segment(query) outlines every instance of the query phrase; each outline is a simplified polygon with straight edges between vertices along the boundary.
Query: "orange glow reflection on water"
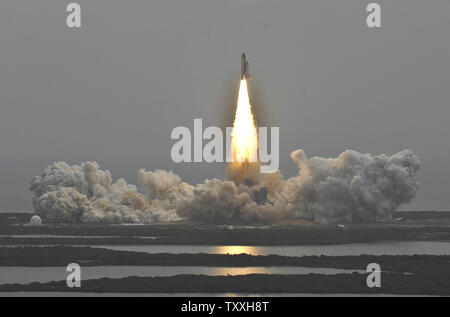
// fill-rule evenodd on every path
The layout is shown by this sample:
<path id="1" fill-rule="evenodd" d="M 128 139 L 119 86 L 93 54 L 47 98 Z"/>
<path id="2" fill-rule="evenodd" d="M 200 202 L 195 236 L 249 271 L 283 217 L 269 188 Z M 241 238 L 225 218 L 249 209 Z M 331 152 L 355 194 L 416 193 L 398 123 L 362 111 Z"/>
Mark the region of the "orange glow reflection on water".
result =
<path id="1" fill-rule="evenodd" d="M 217 254 L 241 254 L 243 253 L 251 255 L 255 254 L 257 251 L 257 247 L 249 246 L 215 246 L 212 253 Z"/>
<path id="2" fill-rule="evenodd" d="M 211 267 L 211 273 L 214 275 L 236 275 L 257 274 L 266 274 L 270 273 L 268 269 L 264 267 L 241 267 L 235 268 L 231 267 L 227 268 L 223 267 Z"/>
<path id="3" fill-rule="evenodd" d="M 264 274 L 269 273 L 268 269 L 264 267 L 243 267 L 235 268 L 231 267 L 227 268 L 219 267 L 217 268 L 211 268 L 214 275 L 234 275 L 257 274 Z M 257 254 L 258 247 L 248 246 L 214 246 L 211 253 L 216 254 L 243 254 L 243 253 L 251 255 Z"/>

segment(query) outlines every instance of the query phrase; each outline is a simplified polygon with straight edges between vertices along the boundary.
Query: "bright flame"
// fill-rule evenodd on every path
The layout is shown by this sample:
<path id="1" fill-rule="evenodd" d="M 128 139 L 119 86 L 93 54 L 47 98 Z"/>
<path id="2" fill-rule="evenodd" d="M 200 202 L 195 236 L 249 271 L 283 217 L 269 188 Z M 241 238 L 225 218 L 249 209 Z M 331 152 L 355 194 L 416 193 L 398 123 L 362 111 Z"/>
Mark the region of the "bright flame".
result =
<path id="1" fill-rule="evenodd" d="M 247 84 L 247 80 L 242 79 L 240 83 L 239 95 L 238 98 L 234 124 L 233 123 L 232 142 L 235 162 L 256 162 L 257 160 L 258 140 L 257 131 L 251 109 L 251 105 L 249 99 Z"/>

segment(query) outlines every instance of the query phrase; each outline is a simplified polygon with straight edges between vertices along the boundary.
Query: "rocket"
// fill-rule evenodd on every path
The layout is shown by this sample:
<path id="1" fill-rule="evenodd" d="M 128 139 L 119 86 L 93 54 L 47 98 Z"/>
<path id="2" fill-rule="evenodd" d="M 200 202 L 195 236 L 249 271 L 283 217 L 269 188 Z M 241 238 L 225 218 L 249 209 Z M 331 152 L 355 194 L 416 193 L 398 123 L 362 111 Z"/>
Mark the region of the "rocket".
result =
<path id="1" fill-rule="evenodd" d="M 246 79 L 250 79 L 251 77 L 249 73 L 249 66 L 248 62 L 246 58 L 246 54 L 244 53 L 242 53 L 241 58 L 241 78 L 242 80 Z"/>

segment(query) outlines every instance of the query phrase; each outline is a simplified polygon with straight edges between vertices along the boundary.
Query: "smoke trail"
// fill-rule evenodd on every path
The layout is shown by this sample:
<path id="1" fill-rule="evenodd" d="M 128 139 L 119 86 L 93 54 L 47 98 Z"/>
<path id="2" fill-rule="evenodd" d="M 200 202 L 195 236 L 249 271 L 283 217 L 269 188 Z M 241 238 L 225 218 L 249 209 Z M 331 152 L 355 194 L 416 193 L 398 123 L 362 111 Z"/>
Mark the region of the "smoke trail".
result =
<path id="1" fill-rule="evenodd" d="M 391 156 L 384 155 L 374 156 L 350 150 L 345 151 L 335 158 L 312 157 L 308 159 L 302 149 L 291 153 L 292 158 L 299 168 L 299 174 L 284 181 L 279 172 L 261 176 L 257 185 L 249 186 L 228 180 L 211 179 L 195 186 L 182 182 L 181 178 L 170 171 L 157 170 L 153 171 L 138 170 L 138 182 L 145 190 L 145 194 L 138 192 L 136 186 L 128 184 L 122 178 L 113 183 L 110 171 L 102 171 L 96 162 L 85 162 L 80 165 L 70 166 L 63 162 L 57 162 L 47 167 L 41 176 L 34 177 L 29 188 L 34 192 L 33 205 L 36 212 L 49 222 L 120 223 L 144 223 L 190 219 L 219 223 L 231 221 L 267 221 L 290 218 L 307 218 L 319 223 L 382 221 L 389 220 L 393 212 L 402 204 L 408 203 L 415 197 L 419 185 L 414 177 L 420 168 L 420 160 L 411 150 L 405 150 Z"/>

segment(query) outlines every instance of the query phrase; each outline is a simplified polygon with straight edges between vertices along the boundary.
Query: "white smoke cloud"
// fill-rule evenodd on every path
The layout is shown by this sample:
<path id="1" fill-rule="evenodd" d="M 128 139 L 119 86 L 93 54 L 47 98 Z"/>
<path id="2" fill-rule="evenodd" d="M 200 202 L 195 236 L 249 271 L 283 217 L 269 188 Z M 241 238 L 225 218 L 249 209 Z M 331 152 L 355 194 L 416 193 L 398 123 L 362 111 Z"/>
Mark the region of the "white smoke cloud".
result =
<path id="1" fill-rule="evenodd" d="M 218 223 L 233 221 L 250 221 L 261 220 L 266 221 L 290 218 L 307 218 L 319 223 L 329 223 L 341 221 L 356 222 L 389 220 L 393 212 L 402 204 L 410 202 L 418 190 L 418 184 L 414 178 L 420 167 L 420 160 L 411 150 L 405 150 L 392 156 L 363 154 L 350 150 L 345 151 L 336 158 L 326 158 L 314 157 L 308 159 L 302 150 L 293 151 L 291 156 L 299 168 L 299 175 L 285 181 L 279 172 L 261 176 L 259 183 L 250 187 L 242 184 L 238 185 L 233 181 L 216 179 L 208 180 L 195 186 L 182 182 L 181 178 L 170 171 L 157 170 L 153 171 L 138 170 L 138 183 L 143 187 L 145 194 L 140 193 L 134 185 L 127 184 L 125 180 L 120 179 L 113 183 L 110 172 L 101 170 L 96 162 L 85 162 L 80 165 L 70 166 L 63 162 L 57 162 L 47 167 L 42 175 L 33 178 L 30 189 L 34 192 L 33 205 L 37 213 L 50 222 L 119 223 L 145 223 L 186 219 L 195 219 Z"/>
<path id="2" fill-rule="evenodd" d="M 56 162 L 46 168 L 41 176 L 34 177 L 29 188 L 34 192 L 33 205 L 36 212 L 50 222 L 119 223 L 146 223 L 160 221 L 169 221 L 179 219 L 175 212 L 157 210 L 153 210 L 146 197 L 137 191 L 136 186 L 128 184 L 123 178 L 112 183 L 111 172 L 101 170 L 97 162 L 85 162 L 80 165 L 69 166 L 66 162 Z"/>
<path id="3" fill-rule="evenodd" d="M 200 184 L 195 187 L 191 196 L 187 197 L 179 202 L 176 207 L 177 213 L 182 217 L 192 219 L 198 219 L 216 222 L 222 222 L 234 219 L 241 219 L 242 214 L 245 206 L 253 201 L 248 193 L 244 191 L 239 191 L 236 185 L 233 181 L 223 181 L 216 178 L 211 180 L 206 180 L 204 184 Z"/>
<path id="4" fill-rule="evenodd" d="M 282 199 L 286 201 L 289 214 L 295 217 L 304 217 L 320 223 L 327 223 L 345 220 L 350 222 L 377 221 L 389 220 L 392 214 L 401 204 L 408 203 L 414 198 L 419 187 L 415 177 L 420 167 L 420 162 L 417 156 L 410 150 L 404 150 L 390 157 L 385 155 L 373 156 L 350 150 L 346 150 L 336 158 L 329 158 L 313 157 L 308 160 L 302 150 L 293 151 L 291 156 L 300 169 L 299 175 L 288 180 L 281 191 Z"/>

